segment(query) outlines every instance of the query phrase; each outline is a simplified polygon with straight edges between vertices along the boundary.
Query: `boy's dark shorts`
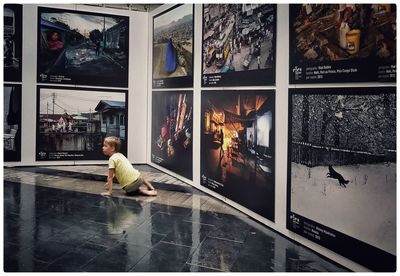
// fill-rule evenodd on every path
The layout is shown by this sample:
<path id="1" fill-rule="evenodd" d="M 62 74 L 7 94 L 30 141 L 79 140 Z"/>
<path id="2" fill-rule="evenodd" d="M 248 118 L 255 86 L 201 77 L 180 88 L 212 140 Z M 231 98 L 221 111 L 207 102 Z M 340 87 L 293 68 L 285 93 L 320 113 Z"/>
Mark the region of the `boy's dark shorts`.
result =
<path id="1" fill-rule="evenodd" d="M 123 188 L 127 194 L 128 193 L 136 192 L 143 183 L 144 185 L 144 181 L 142 177 L 140 175 L 139 178 L 135 181 L 123 187 Z"/>

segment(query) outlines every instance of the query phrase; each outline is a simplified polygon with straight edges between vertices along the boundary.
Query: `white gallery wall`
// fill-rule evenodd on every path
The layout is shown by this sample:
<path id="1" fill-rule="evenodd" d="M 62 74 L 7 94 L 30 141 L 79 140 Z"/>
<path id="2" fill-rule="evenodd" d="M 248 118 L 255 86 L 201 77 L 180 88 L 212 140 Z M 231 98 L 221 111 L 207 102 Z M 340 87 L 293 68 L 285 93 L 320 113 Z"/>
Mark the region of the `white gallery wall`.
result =
<path id="1" fill-rule="evenodd" d="M 287 194 L 288 122 L 288 89 L 311 87 L 319 88 L 336 87 L 367 87 L 394 86 L 394 83 L 376 83 L 323 84 L 289 85 L 289 4 L 277 4 L 276 54 L 276 82 L 275 86 L 229 87 L 202 88 L 201 84 L 202 80 L 202 32 L 203 10 L 201 4 L 195 4 L 194 12 L 193 65 L 193 88 L 157 89 L 152 89 L 152 69 L 153 17 L 175 6 L 171 3 L 160 7 L 150 13 L 149 18 L 149 31 L 148 42 L 149 46 L 148 91 L 148 137 L 150 142 L 152 116 L 151 112 L 152 102 L 152 91 L 193 91 L 193 180 L 187 179 L 151 161 L 151 147 L 147 146 L 147 162 L 153 166 L 175 177 L 184 181 L 240 210 L 255 219 L 282 234 L 355 271 L 369 271 L 369 269 L 305 238 L 290 231 L 286 228 L 287 208 Z M 275 201 L 275 223 L 221 195 L 201 185 L 200 173 L 201 157 L 200 149 L 201 125 L 201 92 L 208 90 L 262 90 L 275 89 L 275 95 Z"/>
<path id="2" fill-rule="evenodd" d="M 22 47 L 22 100 L 21 145 L 21 162 L 6 162 L 5 166 L 55 165 L 101 164 L 106 164 L 107 161 L 35 161 L 36 151 L 35 147 L 36 133 L 36 103 L 37 85 L 48 86 L 97 88 L 98 89 L 115 89 L 115 87 L 108 87 L 73 85 L 59 85 L 55 83 L 47 84 L 37 83 L 36 79 L 37 63 L 37 37 L 38 7 L 47 7 L 89 12 L 129 16 L 129 35 L 130 41 L 129 48 L 129 72 L 128 87 L 119 89 L 128 91 L 128 153 L 128 157 L 132 163 L 141 164 L 146 163 L 146 155 L 147 95 L 147 61 L 148 49 L 147 38 L 148 20 L 148 13 L 124 10 L 105 8 L 74 4 L 50 5 L 45 5 L 23 4 L 23 21 L 22 28 L 23 32 Z"/>

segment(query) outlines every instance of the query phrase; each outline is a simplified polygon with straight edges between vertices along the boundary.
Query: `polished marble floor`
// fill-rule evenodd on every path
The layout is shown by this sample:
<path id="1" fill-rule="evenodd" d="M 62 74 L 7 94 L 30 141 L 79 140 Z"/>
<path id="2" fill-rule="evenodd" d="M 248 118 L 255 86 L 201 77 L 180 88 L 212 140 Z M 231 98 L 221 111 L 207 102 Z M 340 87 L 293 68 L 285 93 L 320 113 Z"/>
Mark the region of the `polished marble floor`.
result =
<path id="1" fill-rule="evenodd" d="M 269 272 L 348 271 L 347 269 L 273 231 L 224 203 L 172 177 L 146 165 L 136 166 L 152 182 L 159 192 L 158 197 L 132 196 L 128 198 L 120 188 L 115 190 L 112 198 L 104 198 L 98 194 L 104 189 L 106 166 L 4 167 L 4 271 L 9 272 L 129 272 Z"/>

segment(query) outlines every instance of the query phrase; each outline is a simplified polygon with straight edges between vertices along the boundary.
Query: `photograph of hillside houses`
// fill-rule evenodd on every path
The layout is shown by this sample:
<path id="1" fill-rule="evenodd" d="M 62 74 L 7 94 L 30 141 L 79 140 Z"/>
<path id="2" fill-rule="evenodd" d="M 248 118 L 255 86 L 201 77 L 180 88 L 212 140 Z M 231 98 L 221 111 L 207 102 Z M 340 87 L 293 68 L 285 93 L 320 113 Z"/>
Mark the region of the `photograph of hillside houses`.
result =
<path id="1" fill-rule="evenodd" d="M 89 160 L 106 159 L 101 150 L 103 139 L 107 136 L 115 136 L 120 137 L 122 144 L 121 152 L 126 153 L 127 116 L 126 97 L 126 92 L 122 91 L 109 91 L 78 90 L 41 87 L 38 90 L 38 104 L 37 131 L 38 135 L 37 144 L 37 160 L 69 160 L 73 159 L 84 160 Z"/>
<path id="2" fill-rule="evenodd" d="M 185 85 L 188 80 L 192 82 L 193 68 L 193 5 L 186 4 L 184 5 L 178 5 L 154 17 L 153 22 L 153 87 L 167 87 L 171 84 L 181 87 Z M 175 81 L 171 80 L 177 78 Z"/>
<path id="3" fill-rule="evenodd" d="M 39 8 L 38 37 L 38 82 L 69 83 L 103 86 L 128 87 L 129 23 L 128 17 L 46 8 Z"/>

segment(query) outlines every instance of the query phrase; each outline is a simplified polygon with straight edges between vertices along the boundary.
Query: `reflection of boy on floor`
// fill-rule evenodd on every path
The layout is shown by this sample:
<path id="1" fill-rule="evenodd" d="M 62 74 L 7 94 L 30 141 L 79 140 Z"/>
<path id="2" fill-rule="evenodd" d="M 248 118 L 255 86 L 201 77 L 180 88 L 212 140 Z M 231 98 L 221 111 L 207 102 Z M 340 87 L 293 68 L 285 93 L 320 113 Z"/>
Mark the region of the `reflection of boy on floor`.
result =
<path id="1" fill-rule="evenodd" d="M 118 152 L 121 146 L 121 142 L 119 138 L 114 136 L 105 137 L 102 149 L 104 154 L 109 157 L 109 166 L 107 182 L 105 185 L 107 191 L 100 194 L 106 196 L 111 196 L 112 192 L 113 179 L 115 175 L 123 190 L 129 195 L 137 191 L 141 194 L 149 196 L 153 196 L 157 195 L 157 192 L 150 182 L 143 178 L 138 170 L 134 169 L 132 165 L 126 157 L 122 154 Z"/>

